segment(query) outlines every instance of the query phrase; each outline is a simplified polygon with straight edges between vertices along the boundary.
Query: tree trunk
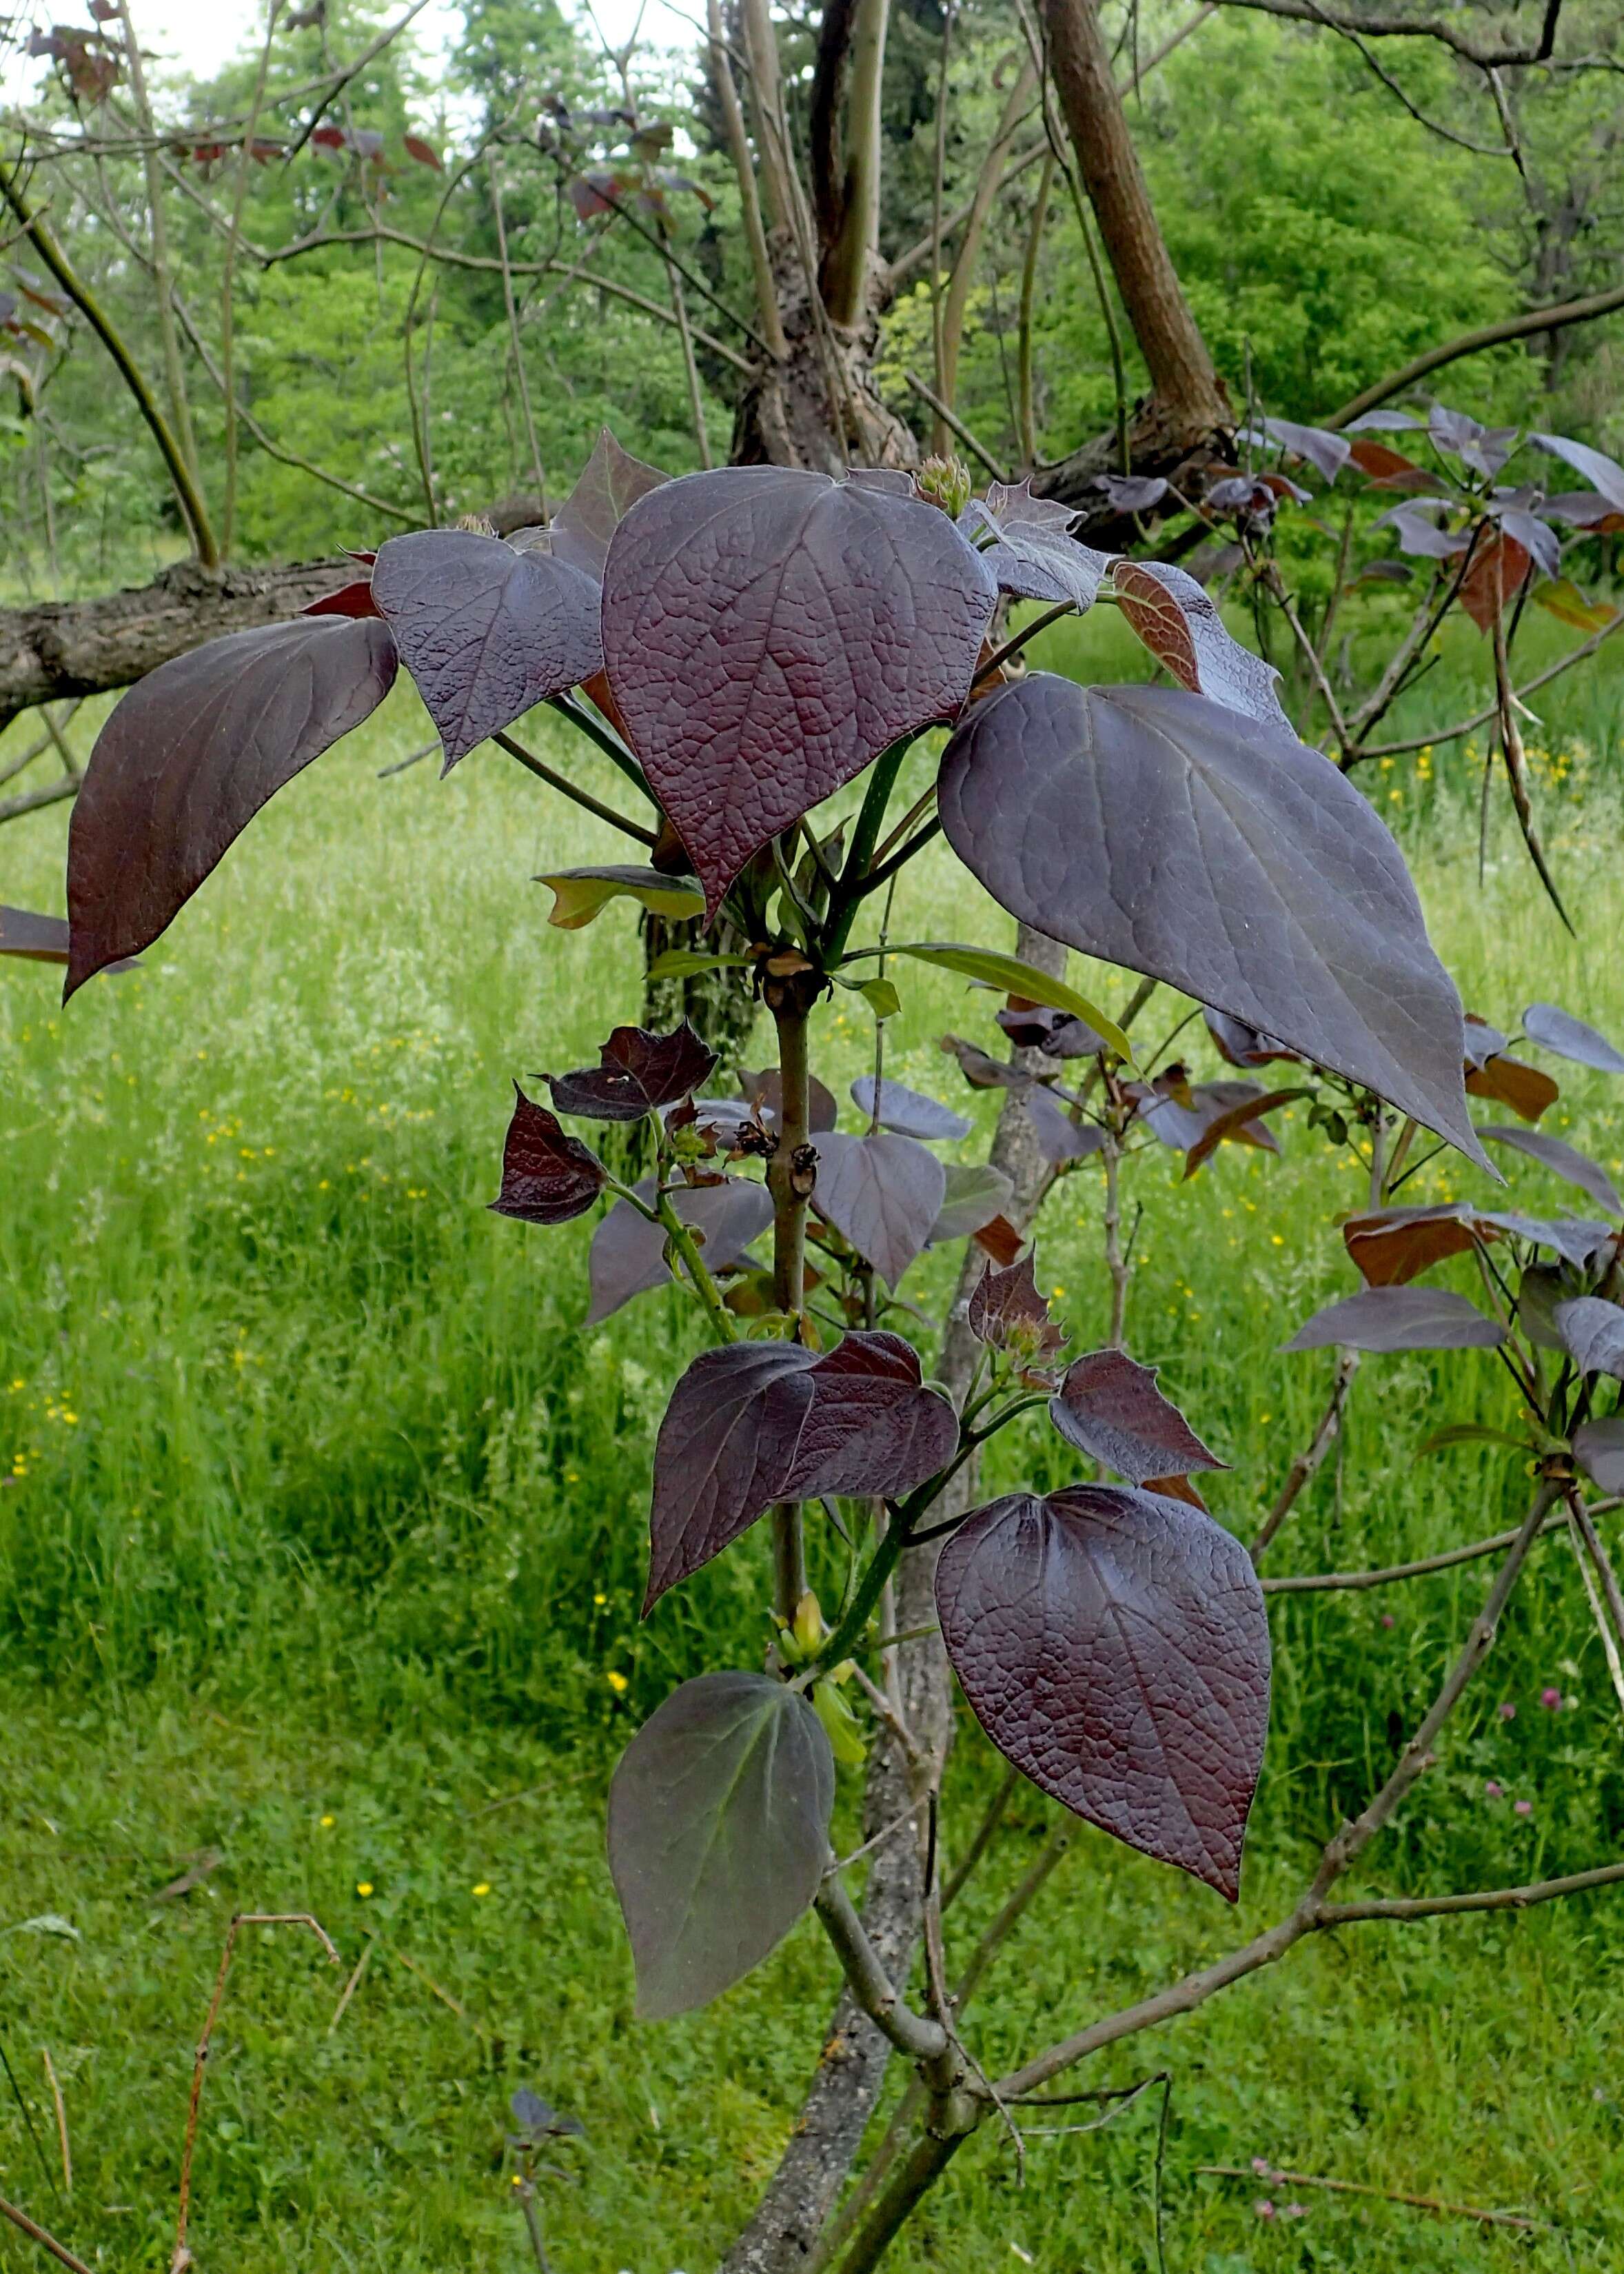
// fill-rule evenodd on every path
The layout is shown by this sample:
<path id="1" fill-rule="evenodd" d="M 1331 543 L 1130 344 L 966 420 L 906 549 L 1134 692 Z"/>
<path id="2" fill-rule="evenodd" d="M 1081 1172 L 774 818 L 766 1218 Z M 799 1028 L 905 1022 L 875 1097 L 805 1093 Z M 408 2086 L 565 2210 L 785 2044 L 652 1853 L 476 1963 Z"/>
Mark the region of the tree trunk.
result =
<path id="1" fill-rule="evenodd" d="M 882 402 L 872 368 L 879 341 L 878 314 L 868 309 L 851 327 L 837 327 L 808 292 L 804 264 L 787 231 L 774 231 L 771 247 L 786 354 L 778 362 L 759 355 L 751 377 L 742 381 L 736 404 L 731 463 L 806 468 L 839 477 L 851 466 L 908 466 L 917 461 L 918 443 L 906 421 Z"/>

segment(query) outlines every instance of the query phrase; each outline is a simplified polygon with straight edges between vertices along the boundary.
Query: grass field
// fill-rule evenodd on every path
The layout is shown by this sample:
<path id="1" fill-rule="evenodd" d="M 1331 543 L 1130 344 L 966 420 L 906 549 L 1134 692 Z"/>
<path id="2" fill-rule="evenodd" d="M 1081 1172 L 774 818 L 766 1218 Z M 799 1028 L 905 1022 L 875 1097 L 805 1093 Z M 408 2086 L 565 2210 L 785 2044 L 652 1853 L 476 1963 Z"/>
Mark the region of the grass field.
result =
<path id="1" fill-rule="evenodd" d="M 341 1948 L 340 1972 L 296 1929 L 250 1934 L 237 1959 L 203 2102 L 193 2244 L 205 2270 L 519 2269 L 531 2262 L 501 2151 L 507 2094 L 527 2082 L 590 2126 L 545 2202 L 559 2274 L 708 2274 L 782 2144 L 832 1988 L 831 1961 L 809 1926 L 713 2012 L 655 2029 L 630 2022 L 630 1973 L 601 1855 L 601 1797 L 618 1744 L 677 1680 L 706 1662 L 752 1663 L 763 1637 L 753 1545 L 636 1620 L 650 1454 L 671 1370 L 700 1340 L 674 1294 L 657 1294 L 584 1332 L 586 1227 L 533 1232 L 486 1214 L 513 1077 L 578 1063 L 637 998 L 623 908 L 577 935 L 549 930 L 536 870 L 619 855 L 604 833 L 485 749 L 440 786 L 427 765 L 381 784 L 375 770 L 424 738 L 401 694 L 375 727 L 285 792 L 139 971 L 96 982 L 64 1015 L 50 970 L 0 968 L 0 2031 L 45 2165 L 62 2176 L 42 2045 L 60 2077 L 74 2161 L 72 2201 L 57 2202 L 14 2098 L 0 2097 L 0 2188 L 109 2270 L 167 2267 L 192 2054 L 232 1909 L 313 1909 Z M 1624 1987 L 1618 1896 L 1501 1919 L 1360 1929 L 1320 1943 L 1089 2073 L 1101 2084 L 1171 2067 L 1165 2224 L 1173 2274 L 1614 2266 L 1624 2261 Z M 1290 1901 L 1316 1843 L 1390 1760 L 1388 1718 L 1417 1711 L 1484 1587 L 1477 1565 L 1401 1592 L 1276 1601 L 1274 1721 L 1241 1910 L 1087 1833 L 1021 1931 L 980 2007 L 976 2042 L 989 2067 L 1219 1951 Z M 1229 1148 L 1188 1186 L 1170 1155 L 1139 1160 L 1129 1337 L 1235 1469 L 1214 1480 L 1214 1508 L 1245 1532 L 1313 1423 L 1327 1370 L 1277 1348 L 1302 1316 L 1352 1283 L 1331 1220 L 1360 1190 L 1290 1116 L 1279 1163 Z M 1571 1555 L 1546 1544 L 1439 1766 L 1363 1877 L 1392 1890 L 1497 1884 L 1606 1861 L 1624 1834 L 1619 1716 Z M 1546 827 L 1581 923 L 1568 941 L 1498 824 L 1479 892 L 1472 781 L 1462 760 L 1391 776 L 1435 935 L 1471 1007 L 1503 1025 L 1543 995 L 1624 1036 L 1615 685 L 1577 687 L 1546 733 Z M 1515 1460 L 1476 1449 L 1419 1463 L 1417 1441 L 1444 1419 L 1507 1419 L 1510 1396 L 1486 1356 L 1367 1361 L 1346 1444 L 1295 1517 L 1278 1569 L 1385 1562 L 1493 1531 L 1526 1488 Z M 1154 2094 L 1099 2135 L 1034 2142 L 1025 2190 L 990 2131 L 962 2157 L 895 2260 L 906 2270 L 1131 2274 L 1153 2266 Z M 988 998 L 909 969 L 887 1068 L 991 1121 L 934 1045 L 945 1028 L 989 1042 Z M 1103 1320 L 1094 1182 L 1063 1185 L 1041 1236 L 1042 1275 L 1084 1347 Z M 1008 919 L 933 858 L 899 892 L 895 936 L 1010 941 Z M 1379 2202 L 1200 2175 L 1252 2161 L 1535 2217 L 1532 2235 Z M 59 907 L 63 817 L 47 813 L 0 835 L 0 899 Z M 1602 1077 L 1566 1067 L 1551 1126 L 1624 1171 L 1624 1103 Z M 1048 1805 L 1033 1796 L 953 1926 L 965 1946 L 1044 1836 Z M 1060 1481 L 1070 1457 L 1034 1428 L 999 1442 L 989 1484 Z M 832 1013 L 815 1063 L 838 1093 L 872 1060 L 871 1023 Z M 966 1728 L 953 1772 L 966 1807 L 990 1781 L 988 1751 Z M 1575 1198 L 1529 1163 L 1511 1189 L 1543 1214 Z M 956 1261 L 918 1266 L 906 1291 L 938 1313 Z M 223 1855 L 204 1886 L 160 1902 L 155 1894 L 211 1848 Z M 1440 1158 L 1415 1196 L 1487 1189 Z M 0 2226 L 0 2265 L 43 2263 Z M 335 2025 L 345 1977 L 368 1948 L 368 1969 Z"/>

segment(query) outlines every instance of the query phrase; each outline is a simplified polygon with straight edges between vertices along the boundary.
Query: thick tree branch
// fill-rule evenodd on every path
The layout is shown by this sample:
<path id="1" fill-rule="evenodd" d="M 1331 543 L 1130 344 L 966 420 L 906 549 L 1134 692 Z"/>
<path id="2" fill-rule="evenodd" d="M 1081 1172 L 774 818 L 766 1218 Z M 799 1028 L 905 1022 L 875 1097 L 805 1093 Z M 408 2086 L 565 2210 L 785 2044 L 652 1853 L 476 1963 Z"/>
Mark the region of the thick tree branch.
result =
<path id="1" fill-rule="evenodd" d="M 1221 5 L 1238 7 L 1370 38 L 1425 38 L 1444 45 L 1464 62 L 1482 69 L 1524 67 L 1551 61 L 1563 0 L 1545 0 L 1539 37 L 1535 43 L 1515 48 L 1479 47 L 1452 23 L 1443 19 L 1337 11 L 1318 5 L 1318 0 L 1220 0 Z"/>
<path id="2" fill-rule="evenodd" d="M 1624 283 L 1587 297 L 1528 310 L 1461 335 L 1428 350 L 1357 395 L 1320 423 L 1336 430 L 1412 386 L 1435 370 L 1489 348 L 1598 319 L 1624 308 Z M 1254 4 L 1254 0 L 1222 0 L 1222 4 Z"/>

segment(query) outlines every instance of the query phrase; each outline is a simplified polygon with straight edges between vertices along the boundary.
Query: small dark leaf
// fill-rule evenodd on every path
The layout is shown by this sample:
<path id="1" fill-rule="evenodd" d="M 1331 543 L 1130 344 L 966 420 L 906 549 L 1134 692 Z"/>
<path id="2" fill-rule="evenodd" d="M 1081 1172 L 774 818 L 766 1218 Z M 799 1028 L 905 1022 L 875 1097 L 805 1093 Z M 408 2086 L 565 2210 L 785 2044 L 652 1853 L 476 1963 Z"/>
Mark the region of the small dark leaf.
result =
<path id="1" fill-rule="evenodd" d="M 1094 1122 L 1072 1120 L 1044 1088 L 1034 1084 L 1024 1093 L 1026 1107 L 1039 1148 L 1053 1167 L 1059 1168 L 1091 1156 L 1104 1148 L 1104 1133 Z"/>
<path id="2" fill-rule="evenodd" d="M 510 2112 L 526 2143 L 538 2145 L 549 2137 L 583 2136 L 585 2127 L 579 2118 L 558 2112 L 532 2090 L 522 2087 L 512 2095 L 509 2104 Z"/>
<path id="3" fill-rule="evenodd" d="M 1460 601 L 1485 636 L 1491 635 L 1496 619 L 1514 599 L 1529 572 L 1531 556 L 1515 538 L 1502 534 L 1478 546 L 1459 592 Z"/>
<path id="4" fill-rule="evenodd" d="M 1169 485 L 1163 477 L 1101 474 L 1094 478 L 1094 486 L 1101 491 L 1114 511 L 1125 514 L 1139 513 L 1154 508 L 1167 495 Z"/>
<path id="5" fill-rule="evenodd" d="M 1488 1141 L 1519 1151 L 1588 1193 L 1612 1218 L 1624 1213 L 1624 1204 L 1605 1170 L 1598 1163 L 1561 1140 L 1536 1131 L 1496 1125 L 1480 1126 L 1478 1134 Z"/>
<path id="6" fill-rule="evenodd" d="M 800 1345 L 771 1342 L 734 1344 L 703 1352 L 686 1370 L 672 1397 L 657 1440 L 645 1615 L 665 1592 L 720 1553 L 777 1500 L 844 1493 L 883 1495 L 906 1492 L 944 1466 L 957 1447 L 958 1426 L 953 1408 L 939 1392 L 923 1388 L 918 1355 L 899 1337 L 874 1332 L 853 1334 L 823 1357 Z"/>
<path id="7" fill-rule="evenodd" d="M 64 1000 L 97 971 L 147 946 L 161 935 L 259 809 L 302 769 L 371 714 L 391 687 L 398 666 L 394 641 L 383 624 L 316 618 L 237 634 L 204 644 L 159 666 L 123 697 L 97 737 L 71 820 L 67 877 L 71 945 Z"/>
<path id="8" fill-rule="evenodd" d="M 1480 1064 L 1470 1065 L 1464 1078 L 1467 1092 L 1506 1104 L 1529 1122 L 1536 1122 L 1560 1095 L 1558 1084 L 1544 1072 L 1514 1058 L 1500 1054 L 1488 1056 Z"/>
<path id="9" fill-rule="evenodd" d="M 637 1295 L 666 1284 L 673 1275 L 665 1259 L 666 1236 L 661 1225 L 650 1223 L 625 1200 L 618 1200 L 594 1232 L 588 1262 L 592 1300 L 584 1324 L 597 1325 Z M 746 1178 L 731 1178 L 716 1184 L 678 1187 L 670 1197 L 678 1219 L 702 1236 L 702 1259 L 712 1275 L 739 1265 L 749 1246 L 773 1221 L 773 1204 L 764 1186 Z M 655 1182 L 649 1177 L 634 1187 L 641 1200 L 651 1203 Z"/>
<path id="10" fill-rule="evenodd" d="M 712 913 L 750 855 L 904 735 L 956 713 L 968 693 L 996 589 L 990 571 L 944 513 L 922 502 L 798 470 L 741 467 L 688 476 L 642 497 L 616 531 L 605 569 L 603 621 L 607 678 L 631 742 L 694 862 Z"/>
<path id="11" fill-rule="evenodd" d="M 417 162 L 439 172 L 444 172 L 443 161 L 435 147 L 421 137 L 410 133 L 403 136 L 402 146 L 407 155 Z"/>
<path id="12" fill-rule="evenodd" d="M 1282 1348 L 1290 1352 L 1336 1346 L 1378 1353 L 1422 1349 L 1492 1348 L 1505 1339 L 1502 1329 L 1463 1297 L 1447 1291 L 1406 1285 L 1378 1285 L 1337 1302 L 1312 1316 Z"/>
<path id="13" fill-rule="evenodd" d="M 1275 1061 L 1297 1062 L 1297 1054 L 1255 1028 L 1209 1006 L 1203 1006 L 1203 1020 L 1222 1058 L 1236 1066 L 1255 1066 Z"/>
<path id="14" fill-rule="evenodd" d="M 996 1087 L 1024 1092 L 1034 1086 L 1034 1078 L 1008 1063 L 993 1058 L 963 1038 L 951 1034 L 939 1037 L 938 1048 L 956 1059 L 966 1080 L 973 1088 L 983 1089 Z"/>
<path id="15" fill-rule="evenodd" d="M 936 1099 L 886 1078 L 879 1082 L 879 1111 L 875 1114 L 876 1079 L 872 1074 L 859 1077 L 851 1086 L 851 1096 L 861 1111 L 893 1133 L 925 1141 L 959 1141 L 970 1134 L 972 1123 Z"/>
<path id="16" fill-rule="evenodd" d="M 1157 1386 L 1158 1367 L 1140 1366 L 1119 1349 L 1105 1349 L 1082 1356 L 1071 1365 L 1049 1409 L 1055 1426 L 1068 1442 L 1137 1485 L 1195 1469 L 1223 1469 L 1229 1465 L 1212 1454 Z"/>
<path id="17" fill-rule="evenodd" d="M 0 954 L 52 964 L 65 965 L 69 960 L 70 929 L 66 919 L 42 915 L 0 904 Z"/>
<path id="18" fill-rule="evenodd" d="M 605 1186 L 605 1172 L 595 1156 L 580 1141 L 565 1133 L 553 1115 L 528 1098 L 515 1082 L 515 1106 L 505 1140 L 500 1191 L 492 1210 L 529 1223 L 554 1225 L 584 1213 Z"/>
<path id="19" fill-rule="evenodd" d="M 781 1112 L 781 1075 L 775 1066 L 753 1073 L 741 1072 L 739 1078 L 741 1092 L 753 1116 L 775 1125 Z M 814 1134 L 834 1129 L 838 1117 L 837 1103 L 831 1093 L 815 1075 L 808 1078 L 808 1126 Z"/>
<path id="20" fill-rule="evenodd" d="M 1118 561 L 1113 569 L 1113 585 L 1124 616 L 1148 649 L 1184 688 L 1243 715 L 1290 732 L 1275 690 L 1277 674 L 1272 666 L 1232 638 L 1215 605 L 1193 577 L 1179 568 L 1161 563 Z"/>
<path id="21" fill-rule="evenodd" d="M 1184 1172 L 1186 1179 L 1194 1175 L 1222 1142 L 1230 1139 L 1256 1143 L 1263 1117 L 1310 1093 L 1300 1086 L 1274 1090 L 1254 1101 L 1244 1101 L 1213 1115 L 1187 1152 Z"/>
<path id="22" fill-rule="evenodd" d="M 1464 1022 L 1465 1056 L 1469 1066 L 1480 1067 L 1488 1059 L 1505 1052 L 1508 1038 L 1475 1014 L 1466 1013 Z"/>
<path id="23" fill-rule="evenodd" d="M 1146 1098 L 1140 1104 L 1140 1117 L 1163 1145 L 1189 1154 L 1215 1121 L 1222 1120 L 1226 1126 L 1220 1141 L 1237 1142 L 1278 1154 L 1279 1144 L 1266 1124 L 1252 1118 L 1267 1094 L 1258 1082 L 1221 1081 L 1195 1086 L 1182 1096 L 1172 1090 Z M 1165 1077 L 1158 1077 L 1156 1089 L 1161 1091 Z"/>
<path id="24" fill-rule="evenodd" d="M 760 1674 L 720 1671 L 688 1682 L 660 1706 L 624 1752 L 610 1785 L 608 1857 L 636 1965 L 638 2017 L 662 2020 L 709 2002 L 761 1963 L 811 1903 L 827 1863 L 836 1774 L 828 1737 L 810 1704 L 783 1684 Z"/>
<path id="25" fill-rule="evenodd" d="M 1624 1381 L 1624 1310 L 1598 1297 L 1586 1296 L 1555 1305 L 1553 1321 L 1563 1344 L 1584 1374 L 1604 1372 Z"/>
<path id="26" fill-rule="evenodd" d="M 1001 1214 L 989 1219 L 974 1235 L 976 1245 L 1000 1268 L 1006 1268 L 1017 1260 L 1024 1245 L 1022 1235 L 1006 1217 Z"/>
<path id="27" fill-rule="evenodd" d="M 607 427 L 604 427 L 570 496 L 561 504 L 550 526 L 553 556 L 583 571 L 601 585 L 610 544 L 620 523 L 639 498 L 672 478 L 625 452 Z"/>
<path id="28" fill-rule="evenodd" d="M 944 1163 L 914 1139 L 900 1135 L 855 1136 L 828 1131 L 814 1138 L 819 1163 L 812 1204 L 872 1267 L 887 1286 L 894 1290 L 906 1269 L 929 1242 L 945 1199 L 946 1181 Z"/>
<path id="29" fill-rule="evenodd" d="M 307 605 L 299 613 L 301 616 L 323 616 L 335 615 L 360 620 L 380 617 L 382 613 L 375 602 L 370 577 L 353 581 Z"/>
<path id="30" fill-rule="evenodd" d="M 946 1180 L 944 1201 L 929 1234 L 929 1244 L 935 1245 L 978 1233 L 1009 1205 L 1013 1186 L 1008 1175 L 988 1163 L 945 1163 Z"/>
<path id="31" fill-rule="evenodd" d="M 1398 849 L 1358 789 L 1289 734 L 1262 727 L 1179 689 L 1089 689 L 1038 673 L 976 706 L 944 753 L 939 800 L 947 838 L 974 874 L 1010 913 L 1092 956 L 1161 978 L 1385 1096 L 1483 1163 L 1462 1092 L 1462 1021 L 1458 996 L 1427 941 L 1421 907 Z"/>
<path id="32" fill-rule="evenodd" d="M 1273 418 L 1265 418 L 1258 422 L 1266 436 L 1289 452 L 1312 463 L 1327 483 L 1333 483 L 1350 456 L 1351 447 L 1344 435 L 1332 431 Z"/>
<path id="33" fill-rule="evenodd" d="M 1523 1012 L 1522 1025 L 1528 1041 L 1574 1062 L 1606 1073 L 1624 1073 L 1624 1056 L 1596 1029 L 1553 1005 L 1536 1001 Z"/>
<path id="34" fill-rule="evenodd" d="M 1516 440 L 1518 431 L 1515 427 L 1488 429 L 1469 416 L 1436 403 L 1431 407 L 1429 424 L 1431 437 L 1436 445 L 1459 458 L 1468 468 L 1491 480 L 1500 472 Z"/>
<path id="35" fill-rule="evenodd" d="M 1016 1047 L 1034 1048 L 1061 1060 L 1099 1054 L 1109 1047 L 1106 1040 L 1072 1014 L 1024 1001 L 996 1013 L 996 1022 Z"/>
<path id="36" fill-rule="evenodd" d="M 1440 525 L 1439 514 L 1447 512 L 1447 507 L 1410 503 L 1397 507 L 1379 517 L 1373 527 L 1393 526 L 1401 550 L 1408 555 L 1441 560 L 1452 558 L 1464 551 L 1470 540 L 1468 533 Z"/>
<path id="37" fill-rule="evenodd" d="M 392 538 L 382 546 L 373 569 L 372 592 L 440 736 L 447 772 L 479 742 L 512 724 L 538 703 L 578 686 L 601 666 L 598 590 L 590 579 L 566 562 L 534 553 L 519 553 L 501 540 L 465 531 L 441 530 Z"/>
<path id="38" fill-rule="evenodd" d="M 659 1035 L 635 1027 L 617 1027 L 600 1049 L 600 1067 L 596 1070 L 583 1070 L 558 1077 L 545 1076 L 557 1111 L 607 1122 L 633 1122 L 691 1095 L 713 1070 L 718 1058 L 686 1020 L 670 1033 Z"/>
<path id="39" fill-rule="evenodd" d="M 1572 1443 L 1574 1454 L 1587 1474 L 1606 1494 L 1624 1493 L 1624 1417 L 1614 1416 L 1583 1423 L 1573 1434 Z"/>
<path id="40" fill-rule="evenodd" d="M 991 483 L 984 499 L 973 499 L 959 517 L 959 526 L 974 543 L 985 531 L 996 540 L 982 553 L 1003 590 L 1018 596 L 1054 604 L 1068 601 L 1080 614 L 1092 606 L 1112 557 L 1076 542 L 1068 532 L 1079 516 L 1077 508 L 1032 497 L 1029 478 L 1013 486 Z"/>
<path id="41" fill-rule="evenodd" d="M 1069 1809 L 1143 1853 L 1180 1867 L 1235 1900 L 1244 1828 L 1260 1766 L 1268 1713 L 1270 1647 L 1262 1590 L 1244 1548 L 1222 1527 L 1179 1501 L 1129 1487 L 1084 1486 L 1048 1496 L 1014 1495 L 980 1509 L 942 1549 L 935 1589 L 944 1644 L 970 1706 L 994 1743 L 1026 1776 Z"/>
<path id="42" fill-rule="evenodd" d="M 1068 1338 L 1064 1330 L 1051 1323 L 1048 1301 L 1036 1288 L 1034 1253 L 1005 1269 L 991 1269 L 984 1272 L 973 1291 L 967 1308 L 967 1323 L 977 1339 L 996 1349 L 1017 1349 L 1027 1364 L 1057 1352 Z"/>
<path id="43" fill-rule="evenodd" d="M 1357 439 L 1350 448 L 1350 460 L 1370 480 L 1372 487 L 1440 493 L 1446 486 L 1440 478 L 1387 445 Z"/>

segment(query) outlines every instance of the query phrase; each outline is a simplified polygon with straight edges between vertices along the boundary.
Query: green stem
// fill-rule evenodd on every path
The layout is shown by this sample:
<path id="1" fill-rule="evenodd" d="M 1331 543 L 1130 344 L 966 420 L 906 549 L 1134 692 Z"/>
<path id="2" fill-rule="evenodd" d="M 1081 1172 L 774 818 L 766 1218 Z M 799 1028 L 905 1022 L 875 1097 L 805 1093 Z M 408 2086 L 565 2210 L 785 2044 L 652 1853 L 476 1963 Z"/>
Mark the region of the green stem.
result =
<path id="1" fill-rule="evenodd" d="M 820 1655 L 823 1665 L 833 1668 L 855 1653 L 888 1582 L 910 1541 L 910 1532 L 901 1511 L 892 1510 L 891 1522 L 840 1620 Z"/>
<path id="2" fill-rule="evenodd" d="M 737 1327 L 702 1258 L 691 1230 L 678 1217 L 668 1193 L 661 1189 L 658 1194 L 658 1217 L 673 1247 L 680 1256 L 697 1295 L 721 1343 L 737 1341 Z"/>
<path id="3" fill-rule="evenodd" d="M 844 950 L 867 878 L 890 797 L 914 738 L 909 735 L 891 746 L 877 758 L 871 772 L 836 894 L 832 898 L 823 945 L 825 965 L 833 965 Z"/>
<path id="4" fill-rule="evenodd" d="M 658 841 L 654 834 L 634 823 L 573 783 L 534 755 L 505 731 L 499 731 L 489 738 L 537 777 L 601 820 L 652 849 Z"/>
<path id="5" fill-rule="evenodd" d="M 548 699 L 551 706 L 609 757 L 657 811 L 662 810 L 638 760 L 614 730 L 596 717 L 575 695 L 566 694 Z"/>

